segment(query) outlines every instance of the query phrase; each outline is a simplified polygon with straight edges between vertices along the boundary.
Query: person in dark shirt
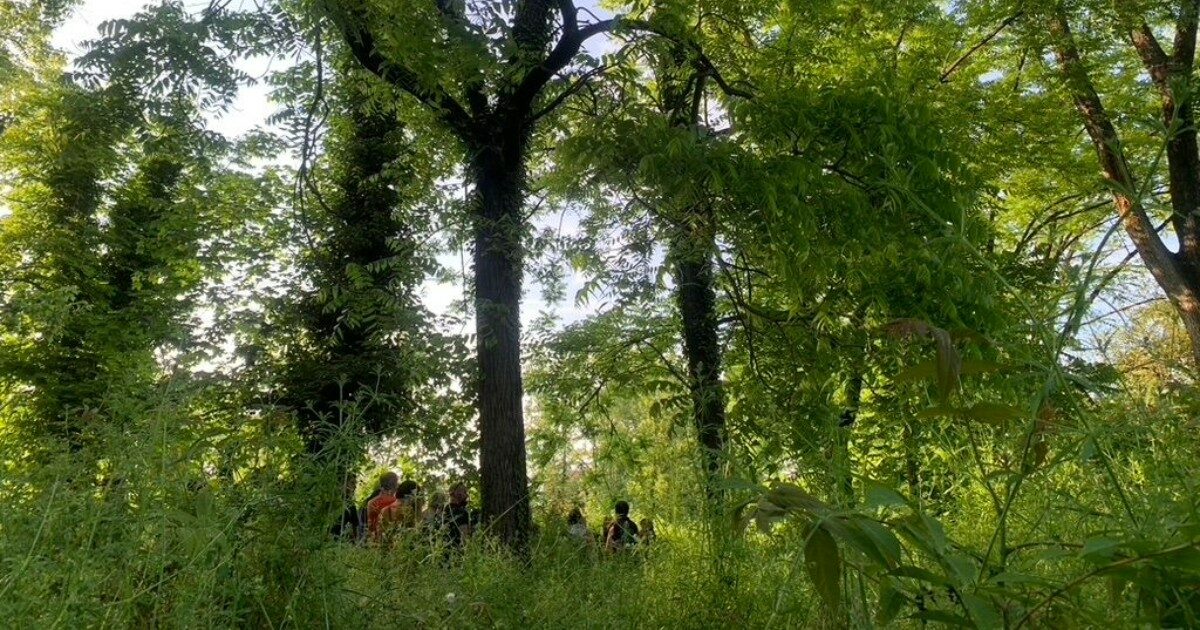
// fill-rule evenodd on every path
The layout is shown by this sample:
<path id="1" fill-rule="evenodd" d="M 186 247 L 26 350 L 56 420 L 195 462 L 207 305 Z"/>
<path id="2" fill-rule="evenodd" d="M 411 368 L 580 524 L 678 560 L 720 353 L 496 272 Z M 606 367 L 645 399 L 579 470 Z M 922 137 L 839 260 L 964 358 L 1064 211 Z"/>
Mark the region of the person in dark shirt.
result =
<path id="1" fill-rule="evenodd" d="M 614 507 L 616 518 L 608 527 L 605 537 L 605 548 L 612 552 L 619 552 L 633 547 L 637 543 L 638 525 L 629 517 L 630 507 L 628 502 L 622 500 L 617 502 Z"/>
<path id="2" fill-rule="evenodd" d="M 461 548 L 466 540 L 473 534 L 478 522 L 478 514 L 469 508 L 468 503 L 469 493 L 466 485 L 460 482 L 455 484 L 450 491 L 450 502 L 445 506 L 442 519 L 446 532 L 447 545 L 452 548 Z"/>

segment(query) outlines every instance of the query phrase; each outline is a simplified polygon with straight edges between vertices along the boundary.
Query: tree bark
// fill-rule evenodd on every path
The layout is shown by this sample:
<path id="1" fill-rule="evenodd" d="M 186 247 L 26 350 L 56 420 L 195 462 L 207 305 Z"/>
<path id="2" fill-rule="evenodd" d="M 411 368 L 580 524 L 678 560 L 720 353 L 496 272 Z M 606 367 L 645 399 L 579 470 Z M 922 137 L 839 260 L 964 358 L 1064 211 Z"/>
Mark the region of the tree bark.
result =
<path id="1" fill-rule="evenodd" d="M 713 256 L 715 240 L 711 214 L 704 206 L 689 209 L 686 225 L 678 227 L 670 246 L 669 255 L 675 267 L 676 298 L 682 325 L 683 348 L 688 364 L 689 382 L 693 404 L 693 416 L 706 472 L 710 498 L 718 496 L 714 482 L 719 476 L 725 444 L 725 399 L 721 379 L 722 355 L 719 342 L 714 281 Z"/>
<path id="2" fill-rule="evenodd" d="M 476 147 L 473 153 L 471 173 L 475 186 L 474 214 L 475 246 L 474 256 L 477 347 L 479 366 L 478 397 L 480 444 L 481 488 L 484 516 L 490 531 L 518 549 L 524 549 L 531 526 L 526 459 L 520 336 L 520 306 L 523 264 L 525 150 L 523 138 Z"/>
<path id="3" fill-rule="evenodd" d="M 693 405 L 693 416 L 703 463 L 708 498 L 716 504 L 721 495 L 716 483 L 720 476 L 725 447 L 726 414 L 724 393 L 721 381 L 722 359 L 717 321 L 713 258 L 716 252 L 716 227 L 712 207 L 705 198 L 682 202 L 678 208 L 667 208 L 673 232 L 668 244 L 668 260 L 673 266 L 677 305 L 680 314 L 684 352 L 688 365 L 689 387 Z M 700 134 L 700 114 L 707 77 L 706 69 L 694 65 L 686 47 L 676 44 L 671 46 L 669 60 L 658 69 L 658 79 L 663 86 L 665 112 L 672 127 L 693 134 Z"/>
<path id="4" fill-rule="evenodd" d="M 1174 61 L 1168 58 L 1158 45 L 1148 27 L 1142 26 L 1133 32 L 1131 39 L 1163 96 L 1164 121 L 1172 134 L 1167 143 L 1170 192 L 1173 206 L 1172 223 L 1181 244 L 1179 253 L 1171 252 L 1163 242 L 1139 196 L 1137 184 L 1122 147 L 1119 135 L 1084 65 L 1070 28 L 1065 11 L 1061 6 L 1050 14 L 1049 25 L 1060 73 L 1093 144 L 1104 176 L 1110 184 L 1117 213 L 1130 239 L 1147 268 L 1175 307 L 1189 335 L 1194 360 L 1200 366 L 1200 205 L 1200 166 L 1190 97 L 1184 102 L 1176 102 L 1174 79 L 1189 80 L 1195 44 L 1195 0 L 1186 0 L 1181 14 Z M 1173 73 L 1186 66 L 1186 77 L 1174 77 Z"/>
<path id="5" fill-rule="evenodd" d="M 490 530 L 515 549 L 523 551 L 531 528 L 523 421 L 519 307 L 521 292 L 524 187 L 529 141 L 535 122 L 560 105 L 573 91 L 566 86 L 540 110 L 535 108 L 555 77 L 578 56 L 585 40 L 615 28 L 615 19 L 580 24 L 579 11 L 573 0 L 527 0 L 515 3 L 503 58 L 497 59 L 503 77 L 490 93 L 485 93 L 485 73 L 472 71 L 462 78 L 466 108 L 442 85 L 431 86 L 400 60 L 389 59 L 376 48 L 375 39 L 367 25 L 369 14 L 360 3 L 331 3 L 331 16 L 341 29 L 351 52 L 364 68 L 421 101 L 469 150 L 469 176 L 475 187 L 473 218 L 476 240 L 474 253 L 479 395 L 480 459 L 484 516 L 490 520 Z M 494 41 L 461 28 L 466 21 L 462 3 L 438 2 L 437 9 L 448 22 L 453 43 L 490 49 Z M 561 24 L 556 29 L 553 17 L 557 10 Z"/>

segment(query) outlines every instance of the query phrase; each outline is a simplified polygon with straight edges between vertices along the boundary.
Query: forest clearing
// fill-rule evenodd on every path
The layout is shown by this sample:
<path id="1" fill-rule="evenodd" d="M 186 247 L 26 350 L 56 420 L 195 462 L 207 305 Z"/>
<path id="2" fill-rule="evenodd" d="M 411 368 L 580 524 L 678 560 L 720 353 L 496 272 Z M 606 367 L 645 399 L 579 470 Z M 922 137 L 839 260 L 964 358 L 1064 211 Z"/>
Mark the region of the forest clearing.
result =
<path id="1" fill-rule="evenodd" d="M 1199 0 L 0 0 L 0 626 L 16 628 L 925 628 L 1200 628 L 1200 160 L 1194 91 Z"/>

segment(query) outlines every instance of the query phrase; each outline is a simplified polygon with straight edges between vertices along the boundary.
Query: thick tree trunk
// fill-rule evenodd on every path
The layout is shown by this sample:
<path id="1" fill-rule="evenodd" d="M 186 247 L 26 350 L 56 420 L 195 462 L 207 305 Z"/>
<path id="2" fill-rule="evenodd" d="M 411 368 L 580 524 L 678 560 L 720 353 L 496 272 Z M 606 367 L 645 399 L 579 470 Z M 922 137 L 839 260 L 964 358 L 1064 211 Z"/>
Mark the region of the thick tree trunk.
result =
<path id="1" fill-rule="evenodd" d="M 519 142 L 507 147 L 486 146 L 476 150 L 472 162 L 472 175 L 475 185 L 475 298 L 479 377 L 478 392 L 481 486 L 484 516 L 490 531 L 515 548 L 523 550 L 531 527 L 523 414 L 523 389 L 521 369 L 520 320 L 523 250 L 524 151 Z"/>
<path id="2" fill-rule="evenodd" d="M 725 402 L 721 379 L 722 359 L 718 333 L 712 256 L 715 249 L 715 241 L 709 214 L 704 208 L 694 208 L 688 214 L 687 223 L 679 227 L 670 244 L 669 256 L 675 269 L 676 299 L 682 323 L 683 346 L 688 365 L 689 384 L 693 403 L 693 416 L 707 476 L 710 497 L 717 494 L 714 482 L 719 476 L 725 441 Z"/>

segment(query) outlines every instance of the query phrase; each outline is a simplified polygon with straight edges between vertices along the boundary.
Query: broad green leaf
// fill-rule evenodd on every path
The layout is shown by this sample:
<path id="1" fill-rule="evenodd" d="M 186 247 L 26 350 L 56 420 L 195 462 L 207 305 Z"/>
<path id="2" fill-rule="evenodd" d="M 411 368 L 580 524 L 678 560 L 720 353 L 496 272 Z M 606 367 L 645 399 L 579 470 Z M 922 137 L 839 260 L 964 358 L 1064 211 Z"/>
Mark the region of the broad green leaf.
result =
<path id="1" fill-rule="evenodd" d="M 1111 561 L 1118 551 L 1121 545 L 1121 541 L 1106 537 L 1097 537 L 1086 540 L 1080 551 L 1080 556 L 1091 563 L 1102 564 Z"/>
<path id="2" fill-rule="evenodd" d="M 809 575 L 826 607 L 835 615 L 840 608 L 841 598 L 841 560 L 836 541 L 824 528 L 818 527 L 812 530 L 805 547 L 805 565 Z"/>
<path id="3" fill-rule="evenodd" d="M 897 491 L 884 485 L 874 481 L 866 481 L 865 495 L 866 505 L 869 508 L 892 507 L 904 507 L 908 505 L 907 500 Z"/>
<path id="4" fill-rule="evenodd" d="M 894 620 L 907 601 L 906 597 L 899 591 L 893 587 L 890 581 L 885 579 L 881 581 L 879 589 L 879 600 L 876 615 L 876 622 L 880 625 L 888 625 Z"/>
<path id="5" fill-rule="evenodd" d="M 877 558 L 887 568 L 893 568 L 900 563 L 902 551 L 901 543 L 891 531 L 876 521 L 860 518 L 854 521 L 855 526 L 868 538 L 872 546 L 877 552 Z"/>
<path id="6" fill-rule="evenodd" d="M 905 565 L 896 568 L 888 572 L 888 574 L 897 577 L 915 579 L 929 584 L 943 586 L 950 586 L 953 582 L 947 577 L 933 572 L 927 569 L 910 565 Z"/>
<path id="7" fill-rule="evenodd" d="M 938 610 L 928 610 L 919 612 L 909 616 L 908 618 L 928 622 L 936 622 L 954 626 L 969 627 L 974 627 L 970 619 L 960 615 L 946 611 Z"/>
<path id="8" fill-rule="evenodd" d="M 961 593 L 960 597 L 964 606 L 968 611 L 976 627 L 982 629 L 1002 627 L 1002 622 L 1001 616 L 991 602 L 984 598 L 971 593 Z"/>

